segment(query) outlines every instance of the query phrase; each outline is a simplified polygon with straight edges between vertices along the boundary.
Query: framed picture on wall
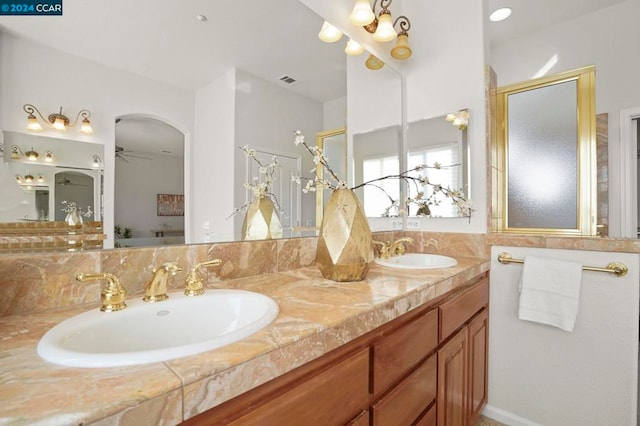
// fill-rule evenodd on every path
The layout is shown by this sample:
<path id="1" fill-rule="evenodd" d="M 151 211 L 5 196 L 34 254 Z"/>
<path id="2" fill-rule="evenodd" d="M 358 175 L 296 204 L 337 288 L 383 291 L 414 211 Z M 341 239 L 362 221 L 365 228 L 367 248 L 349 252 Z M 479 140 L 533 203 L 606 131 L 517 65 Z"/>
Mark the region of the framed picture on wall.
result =
<path id="1" fill-rule="evenodd" d="M 157 194 L 157 216 L 184 216 L 184 195 L 180 194 Z"/>

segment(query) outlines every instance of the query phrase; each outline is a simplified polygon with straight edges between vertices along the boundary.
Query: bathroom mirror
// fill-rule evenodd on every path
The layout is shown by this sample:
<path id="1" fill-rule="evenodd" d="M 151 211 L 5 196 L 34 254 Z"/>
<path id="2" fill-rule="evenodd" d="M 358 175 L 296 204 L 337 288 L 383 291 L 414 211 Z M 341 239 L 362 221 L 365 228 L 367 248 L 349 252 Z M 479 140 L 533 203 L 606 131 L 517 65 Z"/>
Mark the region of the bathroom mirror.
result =
<path id="1" fill-rule="evenodd" d="M 352 106 L 346 87 L 347 60 L 344 50 L 345 37 L 340 43 L 328 44 L 321 42 L 317 35 L 323 21 L 321 17 L 312 12 L 298 0 L 284 0 L 276 5 L 241 7 L 241 21 L 248 24 L 264 21 L 264 8 L 268 8 L 274 16 L 280 16 L 283 22 L 282 27 L 288 28 L 286 36 L 279 38 L 264 37 L 260 32 L 262 27 L 247 30 L 244 34 L 256 34 L 253 45 L 257 49 L 249 62 L 233 64 L 245 74 L 257 70 L 256 63 L 265 69 L 268 64 L 278 64 L 280 74 L 267 81 L 263 76 L 264 84 L 301 94 L 303 87 L 314 87 L 316 92 L 332 93 L 332 97 L 325 101 L 316 101 L 320 115 L 313 120 L 318 123 L 303 129 L 308 139 L 312 142 L 316 133 L 328 129 L 334 129 L 345 126 L 348 113 L 350 122 L 352 116 L 359 115 L 362 119 L 358 121 L 358 132 L 370 130 L 373 122 L 377 127 L 379 119 L 374 112 L 381 110 L 400 123 L 400 83 L 389 86 L 394 92 L 393 102 L 387 102 L 373 111 L 372 104 L 368 99 L 358 103 L 367 107 L 361 111 L 356 112 L 359 107 Z M 105 166 L 105 218 L 120 207 L 114 204 L 113 181 L 116 160 L 113 153 L 115 143 L 114 132 L 115 126 L 113 120 L 119 117 L 138 114 L 158 117 L 177 124 L 183 124 L 182 131 L 192 131 L 189 142 L 191 151 L 185 155 L 186 160 L 196 152 L 193 146 L 200 143 L 197 136 L 201 133 L 201 122 L 194 123 L 193 128 L 184 125 L 188 120 L 180 120 L 157 111 L 156 106 L 146 99 L 136 97 L 134 74 L 123 84 L 106 93 L 100 93 L 99 86 L 91 85 L 94 94 L 86 95 L 81 89 L 81 84 L 88 85 L 94 82 L 95 77 L 86 77 L 89 72 L 108 82 L 118 82 L 123 71 L 100 64 L 97 57 L 93 62 L 85 61 L 82 76 L 65 87 L 65 94 L 54 93 L 43 80 L 31 80 L 28 87 L 20 83 L 16 76 L 20 74 L 18 63 L 5 75 L 0 92 L 4 103 L 1 116 L 8 129 L 20 132 L 26 122 L 26 116 L 20 108 L 27 100 L 43 103 L 51 102 L 72 103 L 86 99 L 93 113 L 92 122 L 100 141 L 108 148 L 104 153 L 106 157 Z M 66 49 L 70 43 L 60 43 L 55 46 L 48 46 L 50 41 L 68 29 L 65 23 L 78 17 L 67 13 L 60 19 L 50 23 L 53 27 L 36 25 L 22 17 L 0 18 L 3 34 L 3 59 L 11 52 L 12 57 L 22 58 L 17 62 L 23 65 L 29 62 L 26 58 L 29 50 L 22 46 L 35 46 L 34 40 L 47 41 L 47 45 L 40 46 L 43 51 L 52 52 L 51 56 L 45 55 L 40 59 L 42 66 L 46 66 L 49 60 L 56 64 L 56 71 L 61 73 L 71 68 L 71 64 L 65 68 L 66 55 L 55 56 L 57 46 Z M 280 120 L 279 124 L 269 119 L 269 111 L 275 110 L 274 105 L 282 106 L 281 102 L 261 102 L 247 99 L 247 107 L 256 109 L 263 106 L 268 109 L 260 123 L 248 121 L 246 126 L 237 124 L 232 137 L 237 137 L 234 148 L 247 144 L 257 147 L 273 148 L 277 151 L 297 151 L 294 146 L 291 131 L 302 125 L 298 120 Z M 196 214 L 185 215 L 185 234 L 196 235 L 188 241 L 202 242 L 207 241 L 229 241 L 235 239 L 234 235 L 225 236 L 214 235 L 214 221 L 210 222 L 211 229 L 206 229 L 208 217 L 200 219 Z M 196 178 L 190 174 L 198 175 L 198 170 L 189 169 L 185 182 L 185 196 L 190 195 L 188 203 L 194 210 L 199 209 L 198 198 L 211 198 L 210 194 L 194 189 Z M 315 226 L 316 205 L 315 196 L 310 194 L 301 194 L 303 215 L 298 223 L 302 226 L 309 225 Z M 245 199 L 234 194 L 224 200 L 233 198 L 232 202 L 220 209 L 225 218 Z M 197 32 L 210 31 L 213 22 L 200 23 L 193 19 L 189 31 Z M 374 72 L 366 69 L 362 63 L 355 63 L 360 73 L 379 76 L 389 72 L 390 66 Z M 203 58 L 201 68 L 211 70 L 210 81 L 220 77 L 219 71 Z M 303 73 L 310 63 L 322 79 L 312 80 L 305 78 Z M 151 49 L 147 58 L 152 63 L 162 64 L 166 62 L 166 50 L 158 57 L 151 56 Z M 100 8 L 104 6 L 83 3 L 79 14 L 87 14 L 93 7 Z M 309 40 L 310 44 L 302 50 L 294 43 L 295 39 Z M 327 87 L 335 87 L 334 79 L 341 80 L 342 93 L 336 93 Z M 120 97 L 132 98 L 124 108 L 120 103 L 109 100 Z M 167 102 L 173 102 L 175 93 L 160 85 L 159 90 L 168 92 Z M 96 30 L 96 41 L 109 38 L 107 28 L 99 34 Z M 163 74 L 161 66 L 157 66 L 157 75 L 148 74 L 146 83 Z M 299 80 L 290 84 L 279 79 L 285 74 Z M 244 85 L 236 89 L 249 97 L 251 86 Z M 272 138 L 282 145 L 267 146 L 267 138 Z M 340 107 L 334 108 L 331 101 L 343 97 Z M 91 44 L 93 32 L 89 30 L 84 42 Z M 303 172 L 307 174 L 313 164 L 307 159 L 310 164 L 304 163 Z M 274 128 L 276 124 L 287 130 L 275 135 Z M 238 171 L 237 164 L 245 161 L 240 151 L 234 169 Z M 126 6 L 130 9 L 150 4 L 142 2 Z M 235 20 L 230 9 L 226 15 L 230 23 Z M 204 143 L 212 143 L 218 141 L 215 134 Z M 241 178 L 233 174 L 230 187 Z M 10 61 L 3 61 L 3 70 L 11 67 Z M 86 50 L 87 54 L 99 52 L 95 47 Z M 149 31 L 149 37 L 159 37 L 163 35 Z M 147 28 L 155 28 L 148 22 L 141 22 Z M 82 55 L 69 47 L 68 53 Z M 263 127 L 255 132 L 248 126 Z M 125 22 L 118 25 L 119 30 L 125 29 Z M 205 86 L 209 81 L 202 80 L 199 87 Z M 69 138 L 77 137 L 76 133 L 69 132 Z M 128 223 L 111 223 L 127 227 Z M 234 30 L 239 30 L 238 23 L 234 22 Z M 389 100 L 388 93 L 384 91 L 384 99 Z M 379 85 L 378 90 L 384 89 L 387 85 Z M 242 115 L 249 110 L 240 108 Z M 172 52 L 186 55 L 191 52 Z M 233 2 L 233 11 L 239 2 Z M 393 77 L 399 82 L 399 74 Z M 193 91 L 194 98 L 200 95 Z M 14 108 L 17 99 L 20 104 Z M 105 245 L 113 242 L 110 238 Z M 182 20 L 181 25 L 189 25 Z M 153 215 L 153 220 L 161 220 Z M 291 38 L 292 31 L 297 35 Z M 87 25 L 84 21 L 78 25 Z M 187 74 L 196 74 L 195 70 Z M 326 110 L 335 110 L 332 114 Z M 226 58 L 219 58 L 223 63 Z M 302 157 L 307 155 L 299 152 Z"/>
<path id="2" fill-rule="evenodd" d="M 412 173 L 416 177 L 420 174 L 427 177 L 431 184 L 420 189 L 411 183 L 407 184 L 408 197 L 412 199 L 408 206 L 409 216 L 419 216 L 436 218 L 453 217 L 459 217 L 458 207 L 440 192 L 434 191 L 434 185 L 438 185 L 455 190 L 461 190 L 466 199 L 470 199 L 469 188 L 469 150 L 467 134 L 467 128 L 470 119 L 468 110 L 463 110 L 456 113 L 463 115 L 465 122 L 458 123 L 450 116 L 444 115 L 408 123 L 406 135 L 407 157 L 407 170 L 420 165 L 426 165 L 428 169 Z M 416 201 L 415 196 L 420 191 L 425 191 L 421 200 Z"/>
<path id="3" fill-rule="evenodd" d="M 497 232 L 592 236 L 596 234 L 595 131 L 595 67 L 580 69 L 499 88 L 497 99 L 497 117 L 503 125 L 497 135 L 498 164 L 492 169 L 503 171 L 498 174 L 496 188 L 499 193 L 495 198 L 494 216 L 503 218 Z"/>
<path id="4" fill-rule="evenodd" d="M 0 223 L 36 221 L 63 221 L 66 214 L 63 210 L 66 203 L 75 203 L 83 212 L 85 221 L 102 221 L 102 159 L 104 158 L 103 145 L 13 132 L 3 130 L 2 157 L 0 176 L 0 187 L 2 187 L 2 202 L 0 210 Z M 29 159 L 25 154 L 36 153 Z"/>

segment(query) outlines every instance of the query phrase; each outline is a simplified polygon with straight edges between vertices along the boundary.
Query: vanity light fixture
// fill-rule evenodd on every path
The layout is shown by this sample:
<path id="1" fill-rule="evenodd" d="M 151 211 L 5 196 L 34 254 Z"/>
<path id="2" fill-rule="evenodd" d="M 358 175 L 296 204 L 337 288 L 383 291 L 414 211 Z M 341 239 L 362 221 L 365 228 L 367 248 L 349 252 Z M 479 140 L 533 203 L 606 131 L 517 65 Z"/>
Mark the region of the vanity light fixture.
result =
<path id="1" fill-rule="evenodd" d="M 28 160 L 32 161 L 36 161 L 38 159 L 39 155 L 36 151 L 35 152 L 32 146 L 31 150 L 27 151 L 24 155 L 26 156 Z"/>
<path id="2" fill-rule="evenodd" d="M 44 161 L 47 162 L 52 162 L 53 160 L 52 151 L 46 151 L 44 157 Z"/>
<path id="3" fill-rule="evenodd" d="M 60 107 L 59 113 L 50 114 L 46 120 L 42 114 L 33 104 L 24 104 L 23 109 L 28 115 L 27 130 L 38 131 L 43 129 L 34 112 L 41 118 L 43 122 L 48 123 L 53 128 L 57 130 L 63 131 L 76 125 L 82 116 L 80 132 L 88 134 L 94 133 L 89 120 L 91 113 L 89 110 L 83 109 L 79 111 L 73 123 L 71 123 L 69 118 L 62 113 L 62 107 Z"/>
<path id="4" fill-rule="evenodd" d="M 22 183 L 22 177 L 18 174 L 16 174 L 15 177 L 17 183 L 20 184 Z"/>
<path id="5" fill-rule="evenodd" d="M 371 53 L 365 62 L 365 66 L 369 69 L 373 70 L 377 70 L 381 69 L 384 65 L 384 62 Z"/>
<path id="6" fill-rule="evenodd" d="M 450 122 L 460 130 L 464 130 L 467 128 L 470 116 L 470 113 L 468 109 L 464 109 L 459 111 L 449 113 L 445 116 L 446 121 Z"/>
<path id="7" fill-rule="evenodd" d="M 325 20 L 319 33 L 318 36 L 321 40 L 328 43 L 332 43 L 337 41 L 341 39 L 343 33 L 334 26 Z"/>
<path id="8" fill-rule="evenodd" d="M 43 183 L 44 181 L 44 177 L 40 174 L 37 179 L 38 183 Z"/>
<path id="9" fill-rule="evenodd" d="M 24 182 L 29 183 L 33 182 L 34 178 L 31 174 L 28 174 L 24 176 Z"/>
<path id="10" fill-rule="evenodd" d="M 11 153 L 10 158 L 13 160 L 19 160 L 22 156 L 23 155 L 21 149 L 16 145 L 12 145 L 11 148 Z"/>
<path id="11" fill-rule="evenodd" d="M 362 54 L 364 51 L 364 47 L 354 40 L 350 38 L 345 48 L 345 52 L 347 55 L 356 56 Z"/>
<path id="12" fill-rule="evenodd" d="M 92 167 L 95 168 L 99 168 L 100 166 L 101 161 L 99 155 L 95 154 L 94 156 L 93 154 L 93 160 Z"/>

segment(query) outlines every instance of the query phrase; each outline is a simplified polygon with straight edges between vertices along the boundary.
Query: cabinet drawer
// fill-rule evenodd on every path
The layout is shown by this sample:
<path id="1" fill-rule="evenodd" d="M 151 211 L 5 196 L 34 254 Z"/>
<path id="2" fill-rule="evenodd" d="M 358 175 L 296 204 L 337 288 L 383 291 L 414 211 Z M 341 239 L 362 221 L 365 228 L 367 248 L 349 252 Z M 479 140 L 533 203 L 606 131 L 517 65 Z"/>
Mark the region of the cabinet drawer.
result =
<path id="1" fill-rule="evenodd" d="M 426 408 L 435 400 L 437 389 L 437 356 L 434 354 L 405 379 L 394 388 L 383 398 L 373 406 L 373 426 L 379 426 L 392 425 L 396 426 L 411 425 Z"/>
<path id="2" fill-rule="evenodd" d="M 439 340 L 443 341 L 486 305 L 489 303 L 489 282 L 488 278 L 484 278 L 479 282 L 443 303 L 439 308 L 440 317 L 439 319 L 440 331 Z"/>
<path id="3" fill-rule="evenodd" d="M 410 322 L 374 344 L 373 349 L 373 385 L 374 395 L 377 395 L 415 366 L 438 346 L 438 314 L 437 309 L 433 309 Z"/>
<path id="4" fill-rule="evenodd" d="M 230 424 L 239 425 L 246 425 L 275 426 L 300 424 L 344 425 L 369 405 L 369 351 L 367 347 L 308 380 L 305 381 Z"/>

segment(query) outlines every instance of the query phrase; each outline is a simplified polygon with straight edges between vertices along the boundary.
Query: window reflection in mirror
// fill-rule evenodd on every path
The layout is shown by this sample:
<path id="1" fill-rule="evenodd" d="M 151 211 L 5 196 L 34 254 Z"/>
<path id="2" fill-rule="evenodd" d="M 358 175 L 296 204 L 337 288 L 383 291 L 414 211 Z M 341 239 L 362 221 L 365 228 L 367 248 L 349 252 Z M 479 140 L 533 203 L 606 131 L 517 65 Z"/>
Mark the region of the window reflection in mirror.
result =
<path id="1" fill-rule="evenodd" d="M 366 182 L 389 175 L 397 175 L 400 171 L 398 149 L 400 141 L 400 126 L 391 126 L 367 132 L 353 135 L 353 149 L 354 181 L 360 183 Z M 367 217 L 393 217 L 399 215 L 398 202 L 400 195 L 398 179 L 385 179 L 355 190 L 361 201 Z"/>
<path id="2" fill-rule="evenodd" d="M 317 133 L 316 138 L 316 146 L 323 151 L 324 155 L 330 162 L 331 167 L 338 177 L 345 180 L 347 177 L 347 144 L 345 128 L 340 128 Z M 324 207 L 331 194 L 331 190 L 321 188 L 317 188 L 316 193 L 316 226 L 312 228 L 318 228 L 322 220 Z M 322 180 L 325 172 L 322 166 L 318 165 L 316 169 L 317 176 Z"/>
<path id="3" fill-rule="evenodd" d="M 446 120 L 446 116 L 439 116 L 409 123 L 407 131 L 407 145 L 408 149 L 407 166 L 409 170 L 421 165 L 425 165 L 429 168 L 411 173 L 412 177 L 426 176 L 431 184 L 456 190 L 461 189 L 469 199 L 468 186 L 468 147 L 466 126 L 459 127 Z M 407 190 L 408 196 L 412 201 L 408 204 L 409 216 L 447 217 L 458 217 L 459 213 L 456 205 L 442 193 L 435 191 L 433 186 L 417 187 L 414 182 L 410 182 Z M 420 191 L 424 191 L 420 201 L 416 202 L 416 194 Z"/>

